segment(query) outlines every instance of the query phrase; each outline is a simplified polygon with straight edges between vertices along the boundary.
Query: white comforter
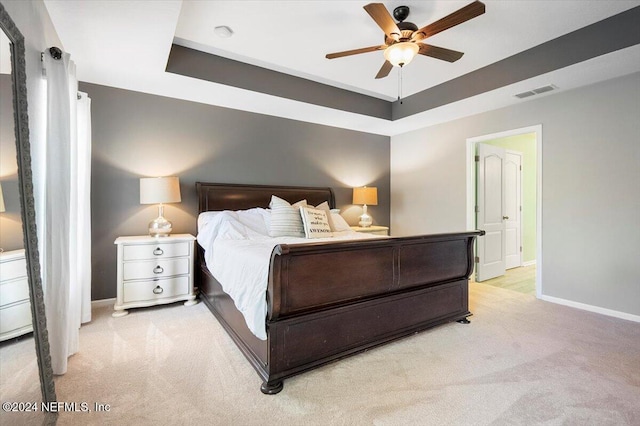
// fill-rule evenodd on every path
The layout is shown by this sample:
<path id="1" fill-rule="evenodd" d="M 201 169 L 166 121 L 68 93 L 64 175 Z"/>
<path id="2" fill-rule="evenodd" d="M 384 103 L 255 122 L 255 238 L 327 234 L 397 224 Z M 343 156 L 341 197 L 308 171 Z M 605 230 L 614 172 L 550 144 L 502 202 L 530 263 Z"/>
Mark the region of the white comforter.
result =
<path id="1" fill-rule="evenodd" d="M 267 339 L 265 323 L 267 311 L 266 292 L 267 288 L 270 257 L 274 247 L 279 244 L 288 244 L 357 239 L 376 238 L 376 236 L 352 231 L 333 232 L 334 237 L 310 240 L 305 238 L 285 237 L 272 238 L 268 236 L 269 210 L 256 208 L 248 210 L 238 211 L 206 212 L 199 215 L 198 222 L 198 232 L 197 241 L 205 250 L 205 260 L 209 270 L 222 286 L 224 291 L 230 295 L 239 311 L 243 314 L 248 327 L 254 335 L 263 340 Z"/>

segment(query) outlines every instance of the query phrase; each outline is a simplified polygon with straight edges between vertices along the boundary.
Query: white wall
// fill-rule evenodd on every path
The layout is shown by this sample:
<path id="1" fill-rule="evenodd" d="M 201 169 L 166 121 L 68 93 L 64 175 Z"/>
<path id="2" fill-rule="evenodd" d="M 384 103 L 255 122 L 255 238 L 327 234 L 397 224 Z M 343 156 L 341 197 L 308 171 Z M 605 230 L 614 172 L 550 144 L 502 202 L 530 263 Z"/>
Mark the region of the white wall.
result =
<path id="1" fill-rule="evenodd" d="M 541 124 L 543 129 L 542 164 L 542 291 L 545 296 L 621 313 L 636 319 L 640 312 L 640 275 L 636 267 L 640 258 L 640 115 L 640 73 L 631 75 L 575 90 L 549 95 L 514 106 L 477 115 L 392 137 L 391 142 L 391 224 L 394 235 L 403 235 L 464 230 L 466 225 L 465 142 L 467 138 Z"/>

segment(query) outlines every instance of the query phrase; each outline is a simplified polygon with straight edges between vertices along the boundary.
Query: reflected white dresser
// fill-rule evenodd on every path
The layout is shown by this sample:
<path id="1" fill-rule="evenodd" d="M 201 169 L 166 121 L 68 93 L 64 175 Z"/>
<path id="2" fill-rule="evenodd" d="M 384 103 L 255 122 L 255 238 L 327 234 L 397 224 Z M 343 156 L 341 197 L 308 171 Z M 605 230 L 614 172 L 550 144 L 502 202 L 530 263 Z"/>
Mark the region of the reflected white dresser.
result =
<path id="1" fill-rule="evenodd" d="M 128 314 L 127 309 L 171 303 L 186 299 L 185 306 L 197 304 L 193 286 L 194 264 L 194 243 L 195 237 L 189 234 L 176 234 L 166 237 L 136 236 L 119 237 L 114 241 L 117 246 L 117 295 L 112 316 L 117 318 Z"/>
<path id="2" fill-rule="evenodd" d="M 25 251 L 23 249 L 0 253 L 0 342 L 32 331 L 32 320 L 25 255 Z"/>

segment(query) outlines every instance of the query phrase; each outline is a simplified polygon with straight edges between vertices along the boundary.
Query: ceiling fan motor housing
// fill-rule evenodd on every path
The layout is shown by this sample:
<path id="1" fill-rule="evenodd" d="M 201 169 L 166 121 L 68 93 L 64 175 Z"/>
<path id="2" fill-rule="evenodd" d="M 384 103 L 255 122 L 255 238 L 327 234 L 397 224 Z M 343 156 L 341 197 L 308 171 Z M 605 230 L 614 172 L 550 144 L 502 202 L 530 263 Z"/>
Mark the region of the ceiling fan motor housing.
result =
<path id="1" fill-rule="evenodd" d="M 401 22 L 405 20 L 408 16 L 410 12 L 410 10 L 408 6 L 397 6 L 393 11 L 393 16 L 397 21 Z"/>
<path id="2" fill-rule="evenodd" d="M 398 42 L 410 41 L 412 36 L 414 32 L 418 30 L 417 26 L 415 24 L 408 22 L 401 22 L 397 24 L 401 31 L 401 35 Z M 396 40 L 385 35 L 385 44 L 390 45 L 396 43 Z M 407 25 L 409 26 L 407 29 Z"/>
<path id="3" fill-rule="evenodd" d="M 414 32 L 418 30 L 418 26 L 411 22 L 403 22 L 409 16 L 410 10 L 408 6 L 399 6 L 394 9 L 393 14 L 394 18 L 398 21 L 397 26 L 401 33 L 400 39 L 397 41 L 402 42 L 405 41 L 409 41 Z M 393 39 L 385 35 L 385 44 L 388 45 L 394 44 L 396 41 Z"/>

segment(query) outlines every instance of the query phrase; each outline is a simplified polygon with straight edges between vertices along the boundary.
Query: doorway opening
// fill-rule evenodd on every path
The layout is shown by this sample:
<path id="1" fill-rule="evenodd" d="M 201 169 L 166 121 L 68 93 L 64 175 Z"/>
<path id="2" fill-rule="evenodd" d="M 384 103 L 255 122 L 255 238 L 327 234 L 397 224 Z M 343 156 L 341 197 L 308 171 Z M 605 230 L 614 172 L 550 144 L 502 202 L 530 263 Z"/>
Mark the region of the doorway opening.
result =
<path id="1" fill-rule="evenodd" d="M 482 226 L 477 224 L 477 212 L 478 208 L 477 191 L 478 181 L 485 177 L 478 174 L 479 167 L 477 161 L 479 144 L 504 151 L 522 151 L 522 187 L 521 198 L 517 203 L 523 207 L 520 222 L 520 240 L 515 240 L 513 228 L 509 231 L 512 238 L 505 243 L 497 243 L 501 248 L 495 248 L 497 253 L 502 253 L 502 258 L 506 259 L 507 244 L 512 250 L 515 243 L 518 252 L 522 246 L 519 259 L 515 261 L 512 252 L 509 266 L 505 268 L 507 262 L 503 259 L 503 266 L 506 270 L 506 275 L 495 279 L 497 284 L 509 277 L 523 272 L 517 268 L 535 269 L 535 294 L 539 299 L 543 293 L 542 282 L 542 251 L 541 236 L 542 222 L 541 218 L 542 206 L 542 125 L 528 127 L 475 137 L 467 139 L 467 230 L 482 229 Z M 494 244 L 489 240 L 483 240 L 486 236 L 476 240 L 476 253 Z M 508 207 L 503 207 L 504 211 L 500 211 L 500 218 L 505 220 L 502 233 L 506 234 L 508 219 L 503 219 L 514 215 L 506 212 Z M 485 265 L 475 264 L 474 278 L 479 279 L 475 274 Z M 492 276 L 484 273 L 485 277 Z M 477 262 L 483 260 L 476 258 Z M 502 194 L 497 198 L 502 199 Z"/>
<path id="2" fill-rule="evenodd" d="M 536 286 L 535 282 L 536 278 L 536 264 L 507 269 L 504 275 L 481 282 L 482 284 L 505 289 L 528 295 L 536 296 Z M 475 283 L 475 277 L 472 276 L 472 279 Z"/>

